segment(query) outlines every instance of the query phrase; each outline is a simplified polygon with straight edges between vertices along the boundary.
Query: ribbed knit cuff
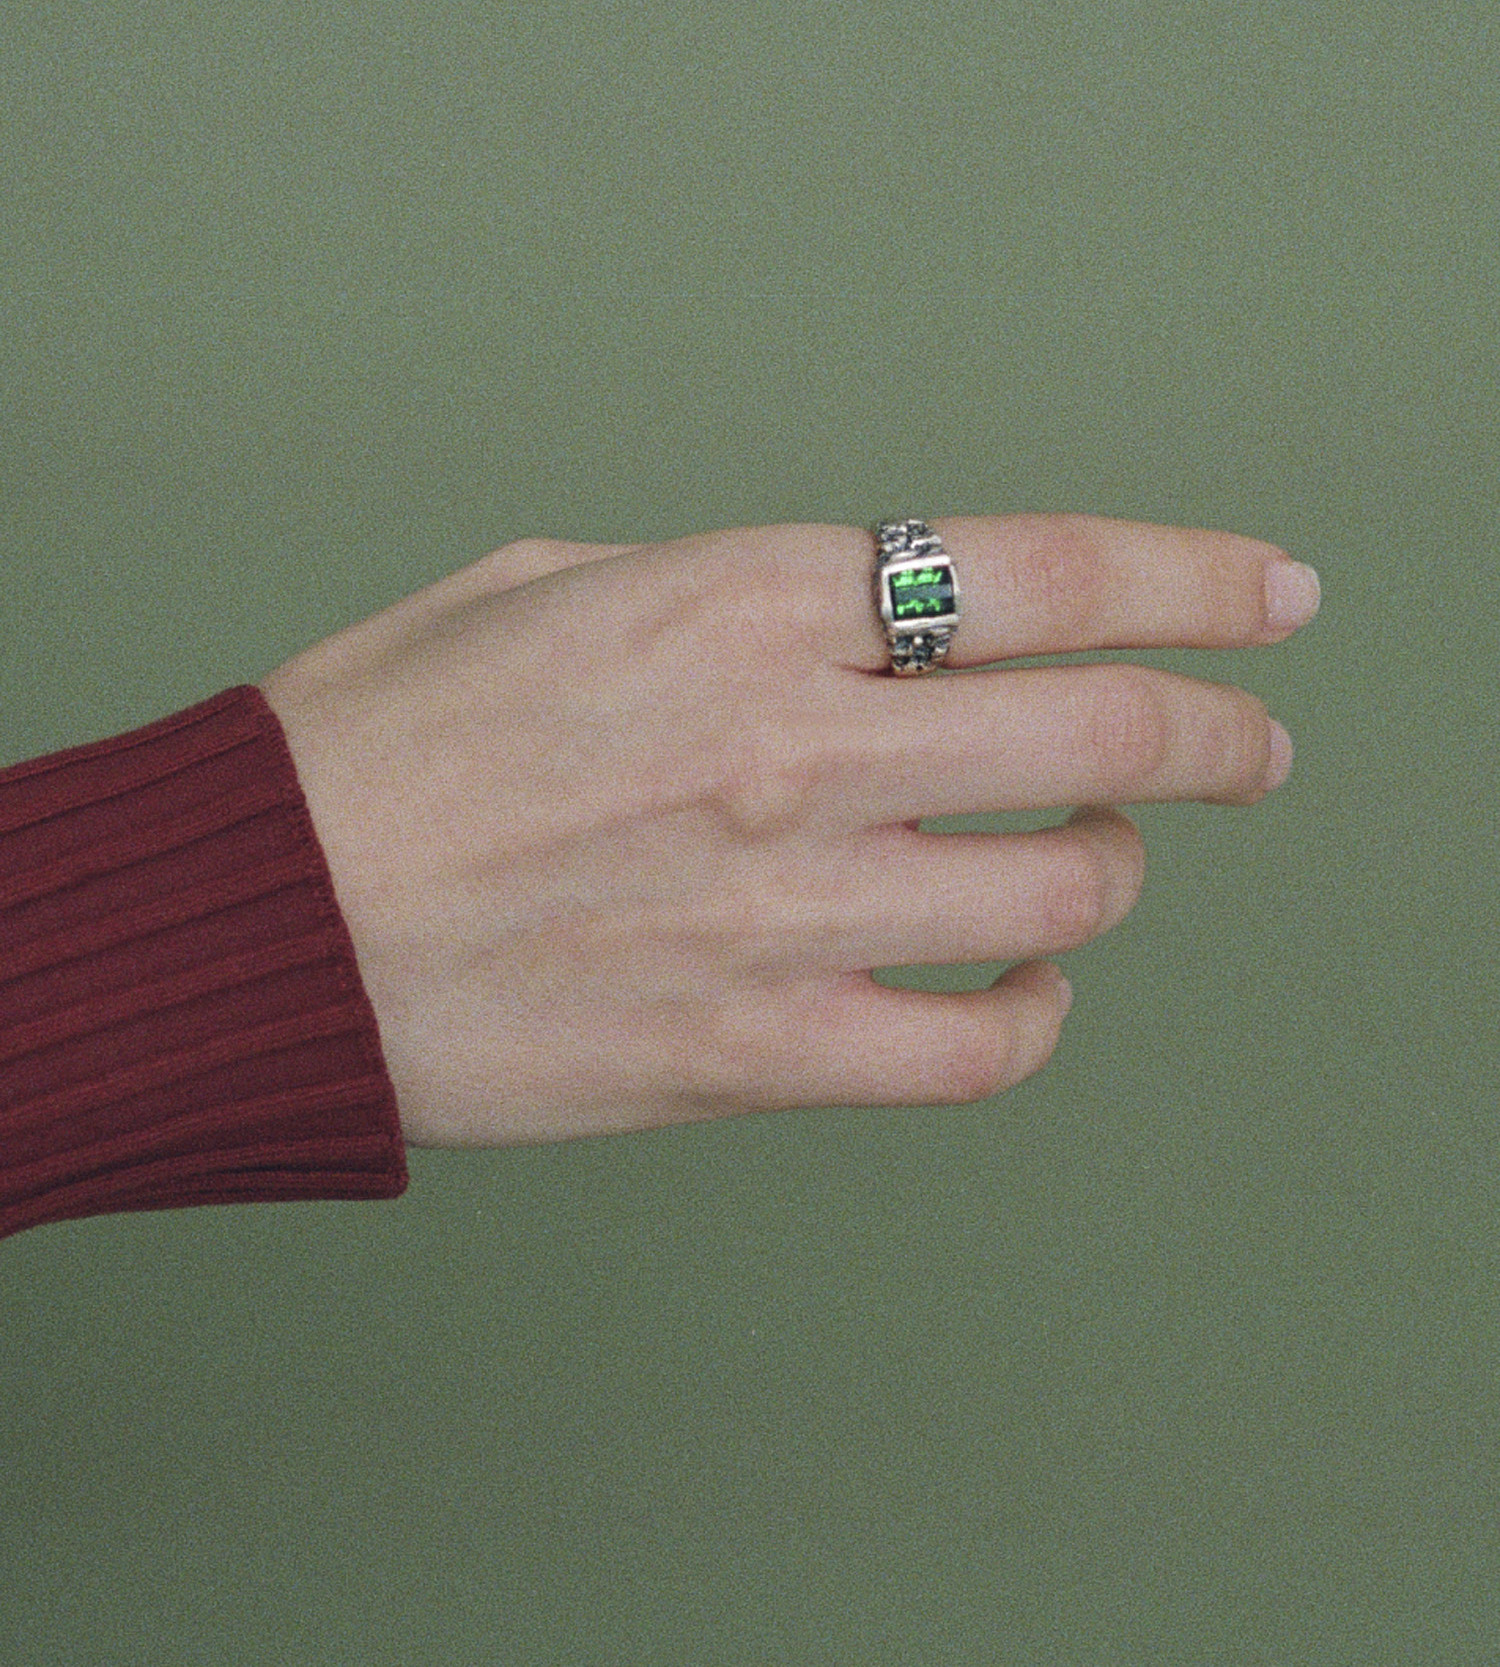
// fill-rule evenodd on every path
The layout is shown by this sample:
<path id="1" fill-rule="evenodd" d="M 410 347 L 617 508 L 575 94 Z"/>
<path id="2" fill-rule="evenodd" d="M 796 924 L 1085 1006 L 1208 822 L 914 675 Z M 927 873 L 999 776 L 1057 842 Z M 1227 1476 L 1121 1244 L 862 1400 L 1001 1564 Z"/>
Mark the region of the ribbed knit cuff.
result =
<path id="1" fill-rule="evenodd" d="M 135 731 L 0 770 L 0 1235 L 68 1217 L 219 1202 L 395 1197 L 407 1186 L 404 1143 L 375 1018 L 280 723 L 257 687 L 245 684 Z"/>

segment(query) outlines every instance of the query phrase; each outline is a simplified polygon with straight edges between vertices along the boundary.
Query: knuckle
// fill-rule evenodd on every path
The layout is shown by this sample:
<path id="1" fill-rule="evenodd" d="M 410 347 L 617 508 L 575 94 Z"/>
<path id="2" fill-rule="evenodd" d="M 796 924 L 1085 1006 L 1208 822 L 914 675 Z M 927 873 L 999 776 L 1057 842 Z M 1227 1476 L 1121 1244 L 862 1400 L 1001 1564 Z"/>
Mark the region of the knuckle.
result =
<path id="1" fill-rule="evenodd" d="M 700 1014 L 687 1045 L 679 1051 L 674 1077 L 694 1102 L 711 1114 L 746 1106 L 757 1098 L 757 1088 L 763 1090 L 766 1068 L 770 1063 L 764 1039 L 737 1014 L 714 1008 Z"/>
<path id="2" fill-rule="evenodd" d="M 507 557 L 521 558 L 530 555 L 544 555 L 550 552 L 561 542 L 557 539 L 541 535 L 524 535 L 508 542 L 492 553 L 492 558 Z"/>
<path id="3" fill-rule="evenodd" d="M 508 589 L 564 565 L 569 547 L 563 540 L 541 536 L 523 536 L 492 551 L 477 563 L 475 570 L 489 584 L 499 589 Z"/>
<path id="4" fill-rule="evenodd" d="M 1120 854 L 1120 878 L 1119 893 L 1123 901 L 1116 918 L 1116 923 L 1133 909 L 1143 891 L 1146 874 L 1146 854 L 1144 838 L 1136 824 L 1121 816 L 1122 847 Z"/>
<path id="5" fill-rule="evenodd" d="M 1071 948 L 1082 946 L 1106 928 L 1113 890 L 1109 862 L 1096 843 L 1089 841 L 1065 847 L 1053 857 L 1051 869 L 1043 884 L 1039 901 L 1043 941 L 1048 947 Z"/>
<path id="6" fill-rule="evenodd" d="M 1200 725 L 1196 761 L 1206 778 L 1222 788 L 1224 795 L 1234 800 L 1259 797 L 1268 765 L 1269 747 L 1269 712 L 1262 701 L 1242 691 L 1227 701 L 1216 701 L 1211 715 Z"/>
<path id="7" fill-rule="evenodd" d="M 1021 1045 L 1016 1027 L 1008 1024 L 996 1025 L 992 1021 L 969 1027 L 962 1036 L 951 1043 L 937 1072 L 943 1104 L 969 1104 L 986 1099 L 1012 1086 L 1027 1073 L 1020 1068 Z"/>
<path id="8" fill-rule="evenodd" d="M 1105 811 L 1108 821 L 1108 833 L 1102 839 L 1110 884 L 1105 929 L 1112 929 L 1133 909 L 1143 889 L 1146 869 L 1145 843 L 1139 828 L 1123 812 Z"/>
<path id="9" fill-rule="evenodd" d="M 819 789 L 828 768 L 820 747 L 804 730 L 788 725 L 757 726 L 728 744 L 708 796 L 727 828 L 740 839 L 753 842 L 784 836 L 806 825 L 819 796 Z"/>
<path id="10" fill-rule="evenodd" d="M 1114 577 L 1092 517 L 1077 514 L 1051 513 L 1016 518 L 1020 535 L 1015 563 L 1017 583 L 1023 594 L 1038 605 L 1050 628 L 1061 628 L 1070 638 L 1088 636 L 1107 607 Z"/>
<path id="11" fill-rule="evenodd" d="M 1033 1044 L 1022 1060 L 1018 1049 L 1011 1077 L 1005 1086 L 1011 1088 L 1040 1071 L 1050 1062 L 1060 1038 L 1061 1026 L 1059 1022 L 1048 1033 L 1033 1039 Z"/>
<path id="12" fill-rule="evenodd" d="M 1125 795 L 1149 782 L 1159 774 L 1166 761 L 1174 728 L 1165 692 L 1158 678 L 1146 667 L 1122 664 L 1090 668 L 1094 687 L 1083 736 L 1092 767 L 1102 786 L 1111 794 Z"/>
<path id="13" fill-rule="evenodd" d="M 486 559 L 495 568 L 504 570 L 521 569 L 552 564 L 568 547 L 563 540 L 544 536 L 523 536 L 504 545 L 492 552 Z"/>
<path id="14" fill-rule="evenodd" d="M 951 1043 L 937 1074 L 947 1104 L 965 1104 L 987 1099 L 1010 1089 L 1042 1069 L 1052 1057 L 1060 1035 L 1061 1019 L 1017 1020 L 996 1025 L 992 1017 L 975 1024 L 961 1040 Z"/>
<path id="15" fill-rule="evenodd" d="M 818 1096 L 808 1091 L 810 1078 L 814 1083 L 827 1060 L 816 999 L 792 990 L 769 995 L 765 986 L 754 985 L 751 998 L 724 994 L 691 1003 L 691 1017 L 679 1029 L 672 1078 L 706 1114 L 715 1115 L 804 1104 Z"/>
<path id="16" fill-rule="evenodd" d="M 1269 710 L 1257 697 L 1245 694 L 1243 729 L 1244 743 L 1240 764 L 1239 786 L 1247 796 L 1258 798 L 1265 793 L 1264 783 L 1270 765 L 1271 743 L 1271 720 Z"/>

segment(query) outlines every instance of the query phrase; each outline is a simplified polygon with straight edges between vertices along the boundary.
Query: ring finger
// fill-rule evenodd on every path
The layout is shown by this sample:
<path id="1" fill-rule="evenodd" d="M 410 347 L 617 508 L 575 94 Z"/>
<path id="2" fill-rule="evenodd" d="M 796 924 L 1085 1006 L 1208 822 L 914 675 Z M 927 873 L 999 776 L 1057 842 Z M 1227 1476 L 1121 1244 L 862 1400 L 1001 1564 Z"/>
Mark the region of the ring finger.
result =
<path id="1" fill-rule="evenodd" d="M 1234 533 L 1146 524 L 1084 515 L 937 518 L 932 524 L 956 568 L 963 614 L 946 665 L 957 669 L 1026 655 L 1157 647 L 1236 648 L 1278 643 L 1317 605 L 1317 576 L 1273 545 Z M 890 654 L 869 596 L 875 540 L 861 529 L 837 528 L 768 529 L 767 544 L 784 549 L 789 572 L 821 570 L 824 639 L 839 663 L 878 673 L 887 668 Z M 809 567 L 809 543 L 821 559 Z"/>
<path id="2" fill-rule="evenodd" d="M 842 852 L 835 876 L 805 890 L 780 883 L 752 953 L 756 975 L 844 973 L 902 964 L 945 964 L 1026 959 L 1076 949 L 1119 923 L 1138 899 L 1144 876 L 1144 848 L 1139 832 L 1126 816 L 1105 807 L 1083 807 L 1061 826 L 1014 834 L 928 834 L 897 826 L 866 831 Z"/>

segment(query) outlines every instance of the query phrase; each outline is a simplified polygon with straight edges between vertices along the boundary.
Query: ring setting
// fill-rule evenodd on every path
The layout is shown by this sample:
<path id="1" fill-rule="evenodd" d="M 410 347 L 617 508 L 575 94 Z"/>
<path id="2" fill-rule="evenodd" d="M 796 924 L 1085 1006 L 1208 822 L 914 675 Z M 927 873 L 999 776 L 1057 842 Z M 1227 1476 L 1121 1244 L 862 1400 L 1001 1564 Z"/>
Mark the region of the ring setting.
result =
<path id="1" fill-rule="evenodd" d="M 939 537 L 923 520 L 909 519 L 880 523 L 876 529 L 879 551 L 876 573 L 877 603 L 889 649 L 893 673 L 902 676 L 919 675 L 932 670 L 946 657 L 959 619 L 960 601 L 956 570 Z"/>

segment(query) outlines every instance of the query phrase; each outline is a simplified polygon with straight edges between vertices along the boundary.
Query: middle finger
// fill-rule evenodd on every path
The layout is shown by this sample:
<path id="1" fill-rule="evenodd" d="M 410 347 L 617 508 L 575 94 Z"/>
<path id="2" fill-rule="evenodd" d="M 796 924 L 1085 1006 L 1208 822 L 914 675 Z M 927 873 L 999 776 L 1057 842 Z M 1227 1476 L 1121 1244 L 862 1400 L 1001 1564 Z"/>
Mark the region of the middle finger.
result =
<path id="1" fill-rule="evenodd" d="M 1269 791 L 1274 727 L 1263 701 L 1241 689 L 1126 662 L 992 671 L 948 678 L 864 680 L 846 710 L 845 733 L 834 741 L 840 811 L 869 826 L 920 817 L 1040 809 L 1068 805 L 1194 800 L 1231 805 L 1253 805 Z"/>

